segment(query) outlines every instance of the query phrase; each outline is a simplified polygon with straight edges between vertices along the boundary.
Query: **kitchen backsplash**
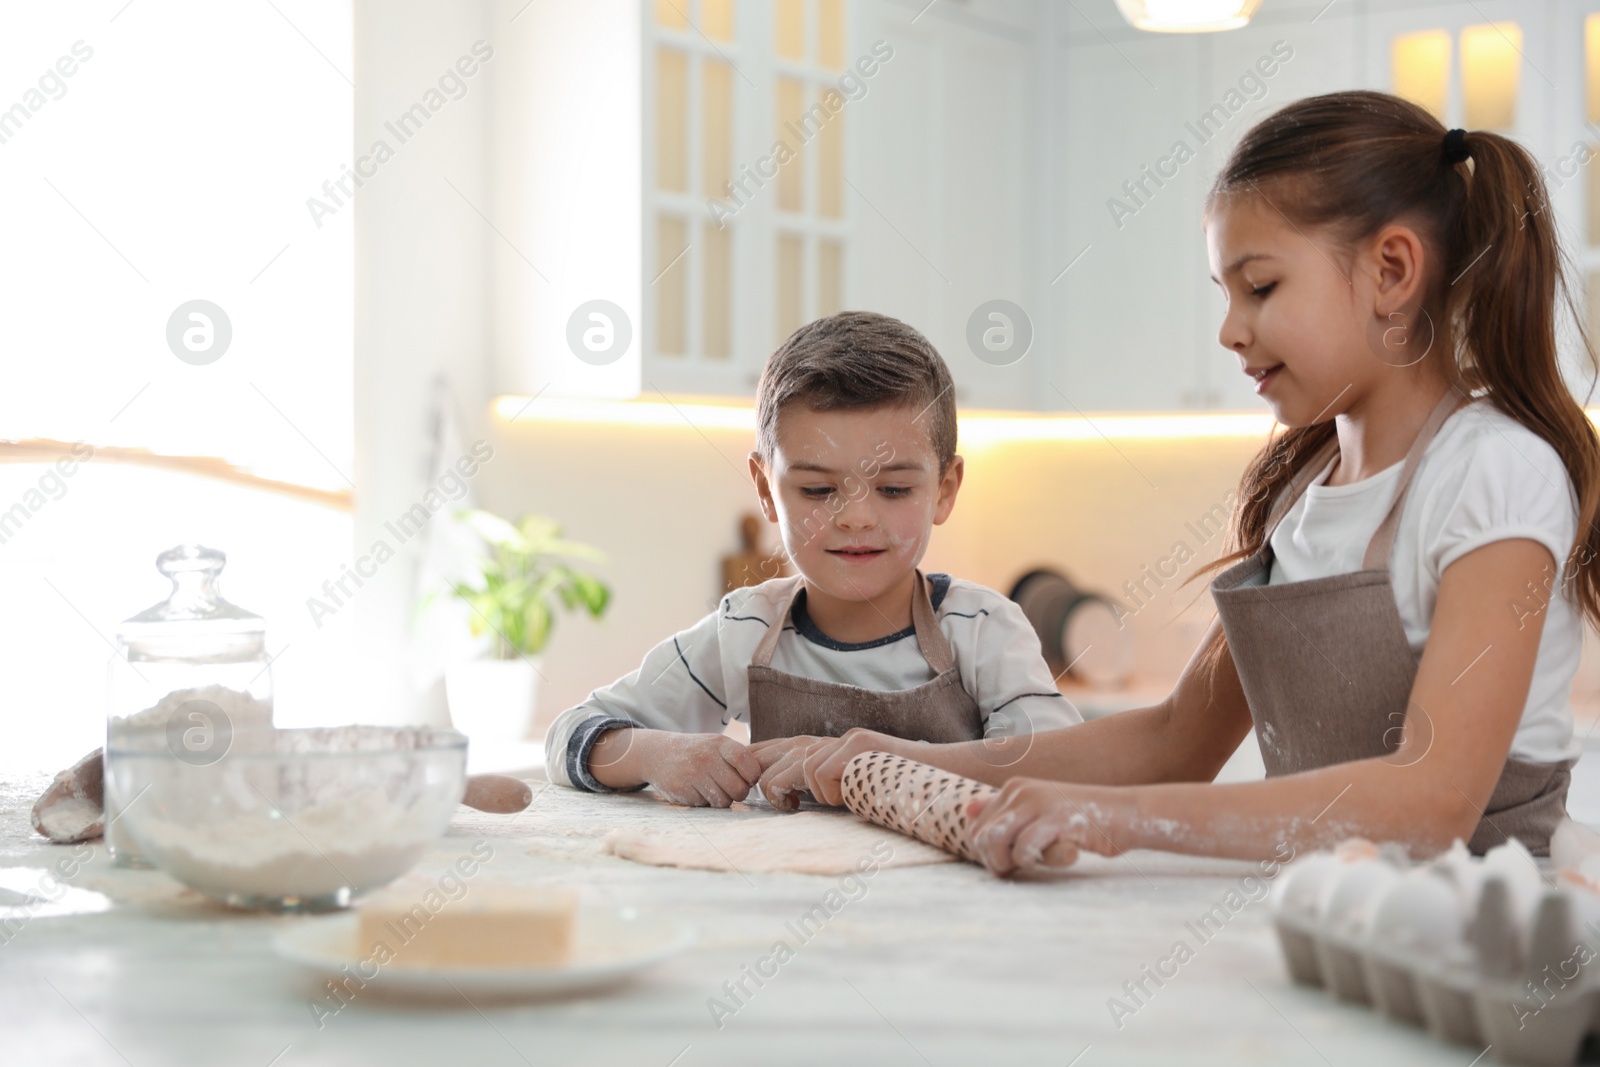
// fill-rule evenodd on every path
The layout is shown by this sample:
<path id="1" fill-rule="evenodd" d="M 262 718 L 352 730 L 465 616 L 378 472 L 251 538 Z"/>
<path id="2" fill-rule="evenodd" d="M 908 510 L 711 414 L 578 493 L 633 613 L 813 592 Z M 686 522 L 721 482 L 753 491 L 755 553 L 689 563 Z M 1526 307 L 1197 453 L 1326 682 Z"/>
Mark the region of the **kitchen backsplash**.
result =
<path id="1" fill-rule="evenodd" d="M 1238 475 L 1260 441 L 1246 437 L 1043 441 L 965 444 L 966 478 L 952 518 L 936 531 L 923 570 L 945 571 L 1004 591 L 1029 568 L 1059 568 L 1086 589 L 1109 594 L 1121 603 L 1137 647 L 1136 673 L 1142 683 L 1175 678 L 1212 615 L 1203 582 L 1183 583 L 1221 551 Z M 721 596 L 720 558 L 738 548 L 737 517 L 756 506 L 745 469 L 752 433 L 684 422 L 681 427 L 522 421 L 494 423 L 495 463 L 485 467 L 478 487 L 488 507 L 507 515 L 536 511 L 559 519 L 573 537 L 603 548 L 616 597 L 604 622 L 564 618 L 540 669 L 546 680 L 539 697 L 541 725 L 592 689 L 635 668 L 647 649 L 712 608 Z"/>

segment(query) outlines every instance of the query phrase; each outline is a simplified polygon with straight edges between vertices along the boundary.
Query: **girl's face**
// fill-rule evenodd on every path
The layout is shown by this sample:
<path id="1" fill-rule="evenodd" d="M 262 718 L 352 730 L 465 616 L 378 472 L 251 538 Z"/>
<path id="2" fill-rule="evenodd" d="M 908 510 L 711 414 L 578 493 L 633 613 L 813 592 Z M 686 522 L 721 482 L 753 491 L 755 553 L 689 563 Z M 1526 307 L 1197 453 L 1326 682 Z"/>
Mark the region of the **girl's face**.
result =
<path id="1" fill-rule="evenodd" d="M 780 414 L 776 448 L 770 468 L 752 453 L 750 466 L 765 517 L 779 524 L 785 551 L 808 583 L 840 601 L 870 601 L 897 587 L 911 574 L 926 550 L 933 525 L 943 523 L 952 510 L 962 475 L 962 459 L 958 455 L 941 475 L 924 414 L 909 407 L 816 411 L 795 403 Z"/>
<path id="2" fill-rule="evenodd" d="M 1214 205 L 1205 222 L 1211 278 L 1220 285 L 1227 308 L 1218 341 L 1237 356 L 1241 371 L 1255 379 L 1257 393 L 1267 401 L 1279 422 L 1290 427 L 1317 424 L 1347 411 L 1388 374 L 1410 360 L 1409 352 L 1422 347 L 1409 341 L 1405 327 L 1388 327 L 1379 315 L 1385 299 L 1361 256 L 1351 265 L 1325 233 L 1298 229 L 1261 197 L 1242 197 Z M 1409 316 L 1393 322 L 1410 323 Z"/>

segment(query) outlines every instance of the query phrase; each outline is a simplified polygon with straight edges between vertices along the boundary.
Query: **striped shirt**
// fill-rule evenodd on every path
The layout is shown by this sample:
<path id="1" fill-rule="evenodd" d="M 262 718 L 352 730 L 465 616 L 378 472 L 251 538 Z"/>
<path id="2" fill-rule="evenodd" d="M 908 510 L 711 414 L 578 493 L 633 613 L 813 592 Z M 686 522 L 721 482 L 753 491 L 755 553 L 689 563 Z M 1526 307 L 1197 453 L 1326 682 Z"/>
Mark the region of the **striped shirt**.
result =
<path id="1" fill-rule="evenodd" d="M 748 722 L 747 672 L 756 648 L 771 625 L 783 625 L 771 666 L 788 674 L 877 691 L 904 691 L 932 681 L 934 672 L 920 652 L 913 626 L 869 642 L 845 643 L 829 638 L 809 619 L 802 591 L 786 621 L 777 619 L 783 588 L 781 579 L 729 592 L 711 614 L 652 648 L 636 671 L 590 694 L 582 703 L 560 714 L 546 736 L 546 765 L 551 782 L 592 791 L 605 791 L 588 770 L 588 754 L 605 730 L 630 725 L 681 732 L 720 733 L 734 718 Z M 1081 716 L 1057 689 L 1033 628 L 1015 603 L 992 589 L 943 574 L 930 574 L 930 598 L 941 629 L 950 644 L 962 684 L 978 706 L 986 737 L 1020 734 L 1081 723 Z"/>

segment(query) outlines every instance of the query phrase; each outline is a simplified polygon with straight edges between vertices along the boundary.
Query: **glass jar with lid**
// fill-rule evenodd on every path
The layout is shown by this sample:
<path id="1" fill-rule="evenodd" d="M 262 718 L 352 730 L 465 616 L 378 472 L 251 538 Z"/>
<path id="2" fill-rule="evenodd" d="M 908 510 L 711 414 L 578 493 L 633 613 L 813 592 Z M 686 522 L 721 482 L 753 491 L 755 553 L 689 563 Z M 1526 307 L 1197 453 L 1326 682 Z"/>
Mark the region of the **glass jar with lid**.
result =
<path id="1" fill-rule="evenodd" d="M 169 598 L 124 621 L 117 630 L 117 657 L 111 661 L 105 767 L 106 841 L 118 866 L 146 866 L 129 834 L 117 825 L 120 813 L 139 798 L 116 796 L 115 750 L 167 751 L 185 764 L 208 765 L 224 758 L 238 733 L 272 726 L 272 680 L 263 618 L 223 599 L 217 579 L 227 560 L 222 552 L 199 545 L 180 545 L 158 555 L 157 568 L 173 582 Z"/>

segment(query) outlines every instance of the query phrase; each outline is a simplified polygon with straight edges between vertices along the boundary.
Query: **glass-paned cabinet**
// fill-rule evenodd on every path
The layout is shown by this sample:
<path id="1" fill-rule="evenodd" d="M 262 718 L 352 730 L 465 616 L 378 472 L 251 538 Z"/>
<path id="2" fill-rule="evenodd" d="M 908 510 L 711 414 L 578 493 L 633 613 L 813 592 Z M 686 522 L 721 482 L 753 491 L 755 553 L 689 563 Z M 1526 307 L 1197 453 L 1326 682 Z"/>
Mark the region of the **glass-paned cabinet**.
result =
<path id="1" fill-rule="evenodd" d="M 642 361 L 645 392 L 749 394 L 766 354 L 800 324 L 843 308 L 849 287 L 847 100 L 839 84 L 852 48 L 852 0 L 785 0 L 756 4 L 722 0 L 647 0 L 644 27 L 644 314 Z"/>

